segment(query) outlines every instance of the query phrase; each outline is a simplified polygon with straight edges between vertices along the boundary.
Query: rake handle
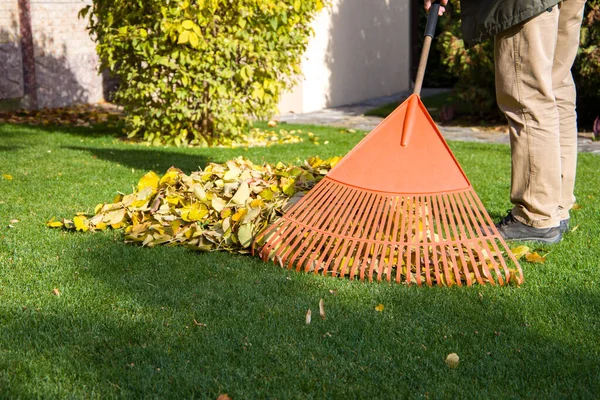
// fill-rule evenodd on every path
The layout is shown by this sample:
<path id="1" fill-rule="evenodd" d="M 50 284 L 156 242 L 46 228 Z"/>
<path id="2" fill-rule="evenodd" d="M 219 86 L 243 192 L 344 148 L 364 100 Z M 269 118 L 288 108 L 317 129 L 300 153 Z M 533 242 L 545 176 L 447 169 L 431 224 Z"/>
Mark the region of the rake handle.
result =
<path id="1" fill-rule="evenodd" d="M 428 14 L 426 27 L 425 29 L 423 46 L 417 72 L 413 94 L 420 95 L 429 53 L 431 45 L 435 32 L 437 24 L 440 5 L 440 1 L 436 0 L 431 6 Z"/>
<path id="2" fill-rule="evenodd" d="M 434 36 L 437 23 L 440 4 L 440 0 L 437 0 L 430 6 L 424 37 L 423 47 L 417 73 L 413 95 L 409 97 L 401 136 L 400 143 L 402 147 L 407 147 L 414 129 L 414 124 L 415 114 L 418 107 L 418 101 L 417 99 L 420 95 L 425 71 L 431 44 Z"/>

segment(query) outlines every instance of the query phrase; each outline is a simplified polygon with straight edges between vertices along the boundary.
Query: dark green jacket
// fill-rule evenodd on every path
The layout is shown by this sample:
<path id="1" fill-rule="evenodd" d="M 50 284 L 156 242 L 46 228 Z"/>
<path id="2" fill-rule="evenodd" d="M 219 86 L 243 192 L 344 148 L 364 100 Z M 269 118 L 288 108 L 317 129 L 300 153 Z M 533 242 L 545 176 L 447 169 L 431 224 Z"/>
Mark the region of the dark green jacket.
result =
<path id="1" fill-rule="evenodd" d="M 495 35 L 545 11 L 547 9 L 557 4 L 559 0 L 460 0 L 463 38 L 467 46 L 471 46 L 479 42 Z"/>

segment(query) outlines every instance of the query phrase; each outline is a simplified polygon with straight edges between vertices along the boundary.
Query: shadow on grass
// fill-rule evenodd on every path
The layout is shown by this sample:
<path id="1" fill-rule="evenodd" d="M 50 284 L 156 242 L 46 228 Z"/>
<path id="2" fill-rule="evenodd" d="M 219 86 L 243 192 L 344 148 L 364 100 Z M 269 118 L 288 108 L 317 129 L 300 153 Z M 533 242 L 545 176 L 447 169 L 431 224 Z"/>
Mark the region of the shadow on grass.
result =
<path id="1" fill-rule="evenodd" d="M 218 253 L 194 253 L 182 248 L 143 248 L 114 242 L 109 234 L 91 234 L 66 253 L 63 262 L 77 272 L 79 284 L 69 283 L 70 289 L 43 310 L 11 308 L 0 329 L 9 341 L 1 345 L 12 349 L 0 359 L 0 372 L 1 382 L 11 378 L 12 385 L 4 386 L 7 397 L 61 396 L 58 387 L 91 390 L 97 393 L 130 397 L 214 397 L 225 392 L 234 398 L 301 398 L 305 397 L 360 398 L 396 398 L 428 393 L 445 397 L 543 397 L 592 397 L 598 387 L 598 351 L 590 351 L 589 335 L 584 346 L 578 343 L 584 328 L 574 325 L 570 335 L 555 333 L 570 327 L 564 316 L 570 313 L 587 321 L 594 321 L 598 311 L 598 295 L 588 290 L 569 291 L 534 288 L 423 288 L 353 282 L 285 271 L 250 257 Z M 456 351 L 462 359 L 458 370 L 450 372 L 443 362 L 446 354 Z M 324 298 L 327 317 L 323 322 L 315 312 L 320 298 Z M 307 326 L 303 319 L 307 309 L 313 308 L 313 323 Z M 379 302 L 386 305 L 383 313 L 373 310 Z"/>
<path id="2" fill-rule="evenodd" d="M 48 124 L 49 125 L 18 124 L 0 123 L 0 128 L 4 128 L 0 132 L 1 136 L 6 139 L 27 135 L 32 135 L 50 133 L 62 133 L 72 135 L 81 138 L 105 136 L 112 137 L 123 137 L 122 129 L 122 125 L 111 125 L 102 123 L 87 127 L 80 126 Z M 17 127 L 21 129 L 10 129 Z"/>
<path id="3" fill-rule="evenodd" d="M 105 148 L 95 148 L 79 146 L 65 147 L 71 150 L 88 152 L 100 159 L 137 169 L 144 170 L 154 170 L 158 173 L 166 171 L 169 167 L 174 166 L 188 173 L 205 167 L 210 160 L 204 155 L 196 154 L 189 154 L 191 151 L 171 151 L 164 149 L 139 147 L 127 149 Z"/>
<path id="4" fill-rule="evenodd" d="M 23 146 L 8 146 L 0 145 L 0 152 L 6 151 L 10 151 L 17 150 L 23 148 Z"/>

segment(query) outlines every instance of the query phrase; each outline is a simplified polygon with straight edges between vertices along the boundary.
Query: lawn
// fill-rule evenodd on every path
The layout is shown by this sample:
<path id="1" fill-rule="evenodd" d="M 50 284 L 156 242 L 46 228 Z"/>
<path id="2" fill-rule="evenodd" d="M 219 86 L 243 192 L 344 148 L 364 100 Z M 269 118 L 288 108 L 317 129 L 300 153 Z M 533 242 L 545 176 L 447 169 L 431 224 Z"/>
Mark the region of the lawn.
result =
<path id="1" fill-rule="evenodd" d="M 343 133 L 333 128 L 302 127 L 320 137 L 321 146 L 306 143 L 247 149 L 187 149 L 150 147 L 120 142 L 110 129 L 28 127 L 0 124 L 0 174 L 10 174 L 13 179 L 0 178 L 0 398 L 213 398 L 225 392 L 234 399 L 347 398 L 597 398 L 600 387 L 600 301 L 599 276 L 600 228 L 600 156 L 581 154 L 576 192 L 580 209 L 572 213 L 572 227 L 579 227 L 558 244 L 538 251 L 547 258 L 544 264 L 522 263 L 526 282 L 520 287 L 426 287 L 354 282 L 286 271 L 253 257 L 220 253 L 196 253 L 183 248 L 158 247 L 152 249 L 123 244 L 122 232 L 76 233 L 46 228 L 45 223 L 52 217 L 71 217 L 78 211 L 91 212 L 97 203 L 111 200 L 118 190 L 126 194 L 149 169 L 162 174 L 171 164 L 189 172 L 210 161 L 221 162 L 242 154 L 255 162 L 270 161 L 298 162 L 312 155 L 327 157 L 344 154 L 362 137 L 362 133 Z M 469 143 L 449 143 L 493 218 L 500 218 L 508 208 L 510 153 L 507 146 Z M 462 360 L 456 369 L 448 369 L 443 359 L 454 351 Z M 327 320 L 318 319 L 319 299 L 324 299 Z M 311 307 L 313 323 L 305 325 L 305 313 Z M 383 303 L 382 313 L 374 308 Z"/>

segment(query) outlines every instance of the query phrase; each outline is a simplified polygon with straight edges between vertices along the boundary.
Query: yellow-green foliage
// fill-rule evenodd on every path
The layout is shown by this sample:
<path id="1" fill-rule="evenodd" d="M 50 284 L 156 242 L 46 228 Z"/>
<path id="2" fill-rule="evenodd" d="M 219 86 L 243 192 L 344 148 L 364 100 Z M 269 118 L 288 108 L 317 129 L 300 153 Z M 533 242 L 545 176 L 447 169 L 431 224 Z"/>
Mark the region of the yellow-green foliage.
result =
<path id="1" fill-rule="evenodd" d="M 310 25 L 313 18 L 323 7 L 324 0 L 157 0 L 132 1 L 94 0 L 92 4 L 81 11 L 82 16 L 88 15 L 91 34 L 97 41 L 97 51 L 105 67 L 122 80 L 116 95 L 117 101 L 124 105 L 126 113 L 126 129 L 129 136 L 143 135 L 144 139 L 155 144 L 196 145 L 216 145 L 243 133 L 253 118 L 267 118 L 275 111 L 281 92 L 292 84 L 298 75 L 301 58 L 312 32 Z"/>

